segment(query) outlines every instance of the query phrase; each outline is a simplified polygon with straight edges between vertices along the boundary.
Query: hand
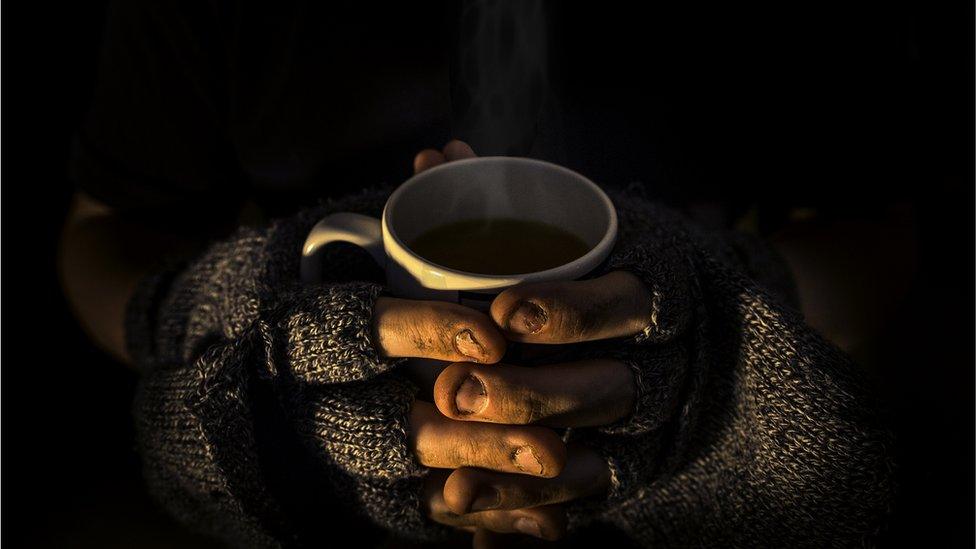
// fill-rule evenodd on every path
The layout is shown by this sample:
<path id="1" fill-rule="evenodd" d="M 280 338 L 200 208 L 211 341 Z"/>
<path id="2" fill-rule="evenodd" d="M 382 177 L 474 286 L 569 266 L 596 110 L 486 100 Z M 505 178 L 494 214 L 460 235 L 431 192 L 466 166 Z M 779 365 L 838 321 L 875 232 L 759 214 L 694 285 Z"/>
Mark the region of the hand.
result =
<path id="1" fill-rule="evenodd" d="M 566 518 L 561 503 L 605 493 L 611 483 L 606 460 L 593 450 L 576 444 L 563 449 L 556 433 L 543 427 L 585 427 L 607 425 L 627 417 L 633 409 L 637 391 L 630 366 L 616 360 L 596 359 L 532 367 L 497 364 L 493 361 L 457 362 L 442 370 L 432 390 L 437 409 L 417 401 L 411 416 L 411 440 L 418 459 L 426 466 L 454 471 L 435 471 L 428 479 L 425 499 L 429 516 L 435 521 L 474 532 L 482 530 L 476 538 L 487 539 L 484 531 L 527 534 L 542 539 L 558 539 L 565 532 Z M 652 297 L 638 278 L 627 272 L 613 272 L 595 280 L 524 285 L 506 290 L 495 299 L 490 309 L 492 326 L 499 326 L 507 339 L 523 343 L 566 344 L 629 336 L 643 331 L 649 321 Z M 450 160 L 475 156 L 468 145 L 454 140 L 441 152 L 426 149 L 415 157 L 415 171 L 421 171 Z"/>
<path id="2" fill-rule="evenodd" d="M 537 507 L 546 503 L 558 503 L 606 490 L 606 464 L 593 453 L 581 448 L 572 448 L 570 454 L 560 438 L 552 429 L 543 426 L 461 421 L 444 415 L 431 403 L 415 400 L 410 413 L 409 445 L 419 463 L 434 470 L 429 479 L 426 497 L 429 516 L 439 522 L 457 527 L 479 526 L 502 532 L 522 532 L 553 539 L 560 536 L 565 527 L 561 509 Z M 456 373 L 458 366 L 480 364 L 495 368 L 505 349 L 505 340 L 489 318 L 482 313 L 450 303 L 384 299 L 375 308 L 374 321 L 380 352 L 388 356 L 465 360 L 473 362 L 456 362 L 448 369 Z M 495 482 L 500 486 L 498 505 L 500 510 L 465 515 L 468 511 L 486 509 L 484 501 L 478 500 L 476 492 L 483 484 Z M 458 333 L 485 343 L 474 353 L 457 346 Z M 555 489 L 539 481 L 559 476 Z M 444 485 L 450 470 L 454 470 L 449 490 Z M 523 478 L 530 481 L 524 484 L 514 480 Z M 521 509 L 515 513 L 501 509 Z"/>
<path id="3" fill-rule="evenodd" d="M 446 162 L 468 158 L 473 158 L 477 156 L 468 144 L 459 140 L 452 140 L 446 144 L 441 151 L 433 149 L 426 149 L 418 153 L 414 159 L 414 174 L 419 173 Z"/>
<path id="4" fill-rule="evenodd" d="M 432 403 L 417 401 L 412 408 L 410 420 L 410 444 L 419 462 L 430 468 L 454 469 L 467 466 L 497 471 L 553 478 L 562 471 L 566 458 L 565 446 L 553 430 L 542 427 L 497 425 L 456 421 L 439 413 Z M 378 353 L 385 357 L 394 358 L 432 359 L 445 362 L 493 364 L 499 361 L 506 351 L 506 340 L 493 321 L 485 314 L 457 304 L 433 301 L 419 301 L 382 297 L 375 302 L 372 324 L 374 345 Z M 415 160 L 415 170 L 419 172 L 449 160 L 475 156 L 470 147 L 459 141 L 451 141 L 442 152 L 432 150 L 422 151 Z"/>
<path id="5" fill-rule="evenodd" d="M 419 462 L 427 467 L 438 468 L 478 467 L 498 471 L 548 477 L 553 477 L 561 473 L 566 457 L 565 446 L 553 430 L 536 426 L 493 425 L 485 423 L 467 423 L 451 419 L 438 412 L 432 403 L 416 401 L 411 409 L 410 424 L 410 444 Z M 375 348 L 384 357 L 404 357 L 434 359 L 438 361 L 467 361 L 471 364 L 493 364 L 501 359 L 506 349 L 506 341 L 491 319 L 485 314 L 453 303 L 409 300 L 383 297 L 376 300 L 372 321 Z M 429 364 L 413 365 L 430 369 L 436 367 Z"/>
<path id="6" fill-rule="evenodd" d="M 475 425 L 505 424 L 509 429 L 520 426 L 583 427 L 603 426 L 622 420 L 632 412 L 637 392 L 631 368 L 620 361 L 605 359 L 593 359 L 531 367 L 502 364 L 453 363 L 438 376 L 433 392 L 438 411 L 448 420 Z M 606 460 L 589 447 L 569 445 L 564 469 L 556 478 L 533 478 L 465 467 L 431 477 L 426 498 L 432 520 L 466 529 L 480 528 L 501 533 L 519 532 L 545 539 L 558 539 L 566 529 L 565 512 L 559 504 L 607 492 L 610 482 Z M 629 273 L 616 272 L 588 281 L 529 284 L 505 290 L 492 302 L 491 316 L 509 338 L 536 344 L 574 343 L 634 335 L 646 327 L 651 298 L 639 280 Z"/>

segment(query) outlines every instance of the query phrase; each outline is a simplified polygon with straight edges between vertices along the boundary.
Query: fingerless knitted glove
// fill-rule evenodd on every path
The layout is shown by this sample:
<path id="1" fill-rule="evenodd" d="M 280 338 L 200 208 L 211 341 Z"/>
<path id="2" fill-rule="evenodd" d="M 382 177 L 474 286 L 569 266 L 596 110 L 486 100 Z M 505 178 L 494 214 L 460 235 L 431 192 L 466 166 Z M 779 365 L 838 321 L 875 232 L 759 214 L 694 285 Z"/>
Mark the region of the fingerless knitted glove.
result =
<path id="1" fill-rule="evenodd" d="M 848 358 L 811 330 L 792 306 L 795 296 L 784 267 L 774 254 L 740 236 L 703 233 L 676 213 L 650 203 L 632 192 L 612 195 L 620 217 L 621 234 L 608 268 L 628 270 L 640 278 L 653 295 L 646 331 L 630 339 L 600 344 L 599 352 L 632 365 L 638 394 L 632 415 L 617 424 L 600 429 L 575 431 L 573 436 L 604 454 L 611 472 L 611 491 L 606 501 L 586 501 L 574 506 L 571 523 L 579 525 L 596 518 L 618 526 L 643 545 L 657 547 L 720 546 L 751 547 L 844 547 L 869 544 L 882 524 L 891 494 L 890 434 L 879 424 L 871 401 Z"/>
<path id="2" fill-rule="evenodd" d="M 611 470 L 612 488 L 608 499 L 574 504 L 572 523 L 606 520 L 647 546 L 847 546 L 868 543 L 881 522 L 890 493 L 889 439 L 848 359 L 807 327 L 789 303 L 792 292 L 785 280 L 783 264 L 742 238 L 700 232 L 680 216 L 630 192 L 612 195 L 620 216 L 620 239 L 610 267 L 634 271 L 652 292 L 648 330 L 630 340 L 602 343 L 601 352 L 628 362 L 634 371 L 639 394 L 632 414 L 617 424 L 570 434 L 603 453 Z M 131 305 L 128 337 L 132 355 L 146 371 L 135 405 L 139 438 L 149 484 L 161 502 L 179 518 L 237 546 L 293 545 L 314 530 L 320 502 L 296 503 L 295 493 L 318 491 L 304 475 L 289 483 L 279 478 L 294 462 L 282 461 L 293 433 L 340 502 L 359 508 L 382 526 L 421 537 L 438 533 L 422 515 L 418 498 L 423 471 L 406 449 L 406 414 L 416 389 L 395 373 L 396 364 L 374 355 L 367 326 L 380 286 L 372 283 L 340 283 L 348 257 L 339 254 L 327 260 L 333 282 L 314 290 L 297 285 L 299 249 L 310 227 L 329 209 L 378 213 L 386 193 L 376 192 L 308 212 L 263 231 L 246 230 L 213 248 L 189 267 L 148 279 Z"/>
<path id="3" fill-rule="evenodd" d="M 237 546 L 287 546 L 301 541 L 298 531 L 315 527 L 295 524 L 295 517 L 284 509 L 296 505 L 287 499 L 302 491 L 303 485 L 284 487 L 266 456 L 280 454 L 291 438 L 304 445 L 339 500 L 366 513 L 374 522 L 408 535 L 422 537 L 436 531 L 420 514 L 419 483 L 424 471 L 406 447 L 407 416 L 417 388 L 391 370 L 397 363 L 377 356 L 370 338 L 370 319 L 381 285 L 370 282 L 334 282 L 311 288 L 298 284 L 298 268 L 302 243 L 312 225 L 328 211 L 338 209 L 378 214 L 388 192 L 372 191 L 277 222 L 265 230 L 245 229 L 217 244 L 190 265 L 146 279 L 130 304 L 127 336 L 131 355 L 144 371 L 135 406 L 139 444 L 149 485 L 160 502 L 182 521 Z M 340 280 L 344 257 L 326 258 L 332 280 Z M 311 479 L 304 489 L 313 490 Z"/>

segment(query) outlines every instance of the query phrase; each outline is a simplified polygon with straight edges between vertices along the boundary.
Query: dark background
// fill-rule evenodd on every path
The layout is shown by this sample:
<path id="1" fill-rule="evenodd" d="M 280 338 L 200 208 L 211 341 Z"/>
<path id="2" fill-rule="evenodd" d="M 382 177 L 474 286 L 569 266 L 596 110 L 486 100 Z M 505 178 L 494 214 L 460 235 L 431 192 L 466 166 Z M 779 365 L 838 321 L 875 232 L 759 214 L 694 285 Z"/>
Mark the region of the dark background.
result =
<path id="1" fill-rule="evenodd" d="M 583 126 L 610 140 L 568 136 L 565 152 L 595 180 L 651 180 L 675 203 L 703 197 L 722 200 L 733 206 L 758 202 L 775 206 L 816 206 L 869 220 L 883 205 L 905 203 L 915 212 L 919 267 L 907 297 L 887 319 L 881 347 L 868 366 L 886 403 L 897 435 L 900 491 L 885 545 L 955 547 L 973 545 L 974 434 L 973 15 L 971 2 L 857 3 L 734 7 L 652 8 L 637 14 L 611 3 L 566 3 L 554 16 L 552 40 L 556 45 L 554 90 L 584 118 Z M 94 350 L 74 322 L 58 287 L 55 248 L 72 189 L 66 170 L 70 139 L 86 107 L 93 83 L 104 9 L 101 2 L 76 2 L 55 7 L 44 3 L 4 7 L 4 175 L 2 223 L 3 269 L 3 540 L 12 546 L 107 547 L 208 545 L 182 530 L 154 507 L 142 487 L 129 413 L 137 375 Z"/>

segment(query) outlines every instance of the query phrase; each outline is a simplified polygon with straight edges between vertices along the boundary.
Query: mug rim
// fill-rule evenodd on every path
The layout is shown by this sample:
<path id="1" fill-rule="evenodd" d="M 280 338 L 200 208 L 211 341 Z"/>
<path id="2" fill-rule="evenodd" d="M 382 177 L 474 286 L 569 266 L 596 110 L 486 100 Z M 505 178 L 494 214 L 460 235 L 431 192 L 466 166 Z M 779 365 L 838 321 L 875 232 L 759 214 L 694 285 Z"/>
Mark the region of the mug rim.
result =
<path id="1" fill-rule="evenodd" d="M 396 188 L 387 201 L 382 214 L 382 232 L 391 238 L 398 250 L 421 264 L 422 268 L 433 268 L 455 279 L 486 283 L 472 290 L 497 288 L 523 282 L 560 279 L 578 272 L 572 279 L 582 276 L 598 266 L 608 255 L 616 238 L 618 221 L 615 207 L 607 194 L 595 183 L 585 176 L 568 168 L 546 161 L 523 157 L 487 156 L 451 161 L 429 169 L 413 176 Z M 533 165 L 556 171 L 584 185 L 596 196 L 608 214 L 608 222 L 603 237 L 584 254 L 574 260 L 545 270 L 508 274 L 484 274 L 455 269 L 441 265 L 419 255 L 402 241 L 392 225 L 392 212 L 403 194 L 432 175 L 441 171 L 455 169 L 461 166 L 480 163 L 499 163 Z M 392 258 L 420 279 L 422 286 L 425 279 L 421 274 L 441 274 L 428 272 L 418 273 L 402 262 Z M 459 289 L 463 288 L 431 288 L 436 289 Z"/>

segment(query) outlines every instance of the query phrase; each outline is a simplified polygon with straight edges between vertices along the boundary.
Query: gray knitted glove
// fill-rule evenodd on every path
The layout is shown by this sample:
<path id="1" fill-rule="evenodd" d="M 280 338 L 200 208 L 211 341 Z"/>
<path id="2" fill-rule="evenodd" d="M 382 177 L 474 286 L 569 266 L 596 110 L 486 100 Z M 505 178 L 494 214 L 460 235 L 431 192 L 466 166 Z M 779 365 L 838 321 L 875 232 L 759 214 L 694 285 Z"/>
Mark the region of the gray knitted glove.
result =
<path id="1" fill-rule="evenodd" d="M 594 448 L 607 459 L 612 486 L 607 499 L 576 502 L 568 511 L 574 528 L 596 518 L 615 524 L 644 546 L 665 547 L 710 546 L 847 546 L 865 544 L 878 530 L 890 493 L 890 441 L 848 359 L 805 326 L 789 299 L 796 295 L 790 283 L 776 278 L 787 272 L 770 254 L 743 247 L 749 239 L 702 233 L 677 214 L 628 193 L 612 195 L 620 216 L 621 236 L 608 268 L 628 270 L 640 277 L 652 294 L 648 329 L 634 338 L 597 344 L 586 353 L 620 359 L 633 368 L 638 393 L 633 415 L 607 428 L 574 430 L 571 437 Z"/>
<path id="2" fill-rule="evenodd" d="M 387 193 L 375 190 L 283 220 L 264 230 L 245 229 L 217 244 L 189 266 L 148 278 L 130 303 L 127 336 L 131 354 L 144 372 L 135 407 L 139 442 L 149 485 L 159 500 L 178 518 L 235 545 L 273 546 L 298 541 L 280 502 L 290 495 L 270 485 L 260 459 L 265 451 L 257 425 L 268 420 L 256 406 L 265 395 L 273 395 L 287 425 L 274 426 L 275 432 L 292 432 L 297 441 L 304 440 L 343 501 L 358 502 L 361 510 L 382 526 L 418 536 L 439 533 L 420 513 L 418 482 L 424 471 L 406 447 L 407 415 L 417 389 L 391 370 L 399 363 L 378 357 L 369 338 L 373 304 L 382 287 L 370 282 L 328 283 L 312 289 L 297 283 L 301 245 L 310 227 L 330 209 L 377 213 Z"/>
<path id="3" fill-rule="evenodd" d="M 280 332 L 287 337 L 282 343 L 289 372 L 301 381 L 311 384 L 333 384 L 369 379 L 389 370 L 401 361 L 382 358 L 376 353 L 371 334 L 371 320 L 375 301 L 383 289 L 378 284 L 357 282 L 311 287 L 294 287 L 289 289 L 279 304 Z"/>
<path id="4" fill-rule="evenodd" d="M 620 220 L 620 229 L 617 244 L 607 264 L 607 270 L 622 270 L 631 272 L 641 280 L 652 296 L 647 315 L 647 327 L 634 337 L 595 345 L 597 354 L 622 361 L 631 367 L 637 391 L 634 410 L 630 416 L 614 424 L 601 429 L 602 433 L 640 435 L 656 430 L 675 413 L 693 346 L 689 332 L 700 300 L 696 299 L 698 281 L 693 262 L 696 250 L 686 237 L 682 227 L 687 224 L 677 213 L 629 194 L 617 192 L 614 196 Z"/>
<path id="5" fill-rule="evenodd" d="M 683 454 L 684 433 L 693 428 L 698 409 L 697 402 L 707 368 L 709 344 L 707 330 L 709 314 L 705 307 L 699 276 L 701 257 L 719 257 L 727 267 L 745 271 L 759 263 L 757 271 L 749 273 L 780 288 L 792 288 L 790 280 L 781 281 L 774 277 L 788 275 L 786 268 L 770 269 L 776 255 L 745 237 L 704 233 L 679 213 L 643 198 L 637 188 L 610 191 L 620 218 L 618 241 L 605 269 L 630 271 L 641 280 L 651 295 L 646 328 L 635 336 L 616 341 L 596 343 L 585 351 L 586 355 L 617 359 L 631 367 L 637 392 L 634 408 L 629 416 L 611 425 L 577 435 L 604 455 L 610 469 L 611 489 L 605 506 L 621 501 L 679 463 Z M 737 253 L 744 241 L 754 245 L 747 253 Z M 748 264 L 741 260 L 753 257 L 765 258 Z"/>

